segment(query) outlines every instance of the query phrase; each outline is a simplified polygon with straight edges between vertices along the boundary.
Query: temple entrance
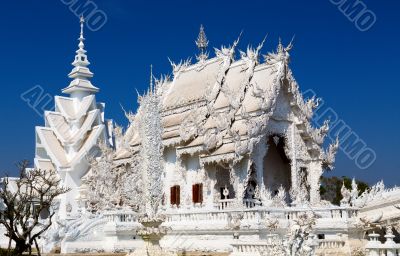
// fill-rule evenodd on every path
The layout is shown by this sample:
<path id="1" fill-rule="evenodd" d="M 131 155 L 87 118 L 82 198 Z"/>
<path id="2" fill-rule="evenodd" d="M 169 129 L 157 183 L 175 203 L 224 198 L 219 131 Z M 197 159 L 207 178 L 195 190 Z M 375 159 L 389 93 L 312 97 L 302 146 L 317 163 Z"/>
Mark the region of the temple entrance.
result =
<path id="1" fill-rule="evenodd" d="M 255 166 L 253 163 L 250 167 L 249 174 L 249 179 L 247 183 L 246 189 L 244 194 L 244 198 L 247 199 L 254 199 L 255 197 L 255 191 L 258 184 L 256 174 Z"/>
<path id="2" fill-rule="evenodd" d="M 216 199 L 220 200 L 223 199 L 231 199 L 235 198 L 235 194 L 233 185 L 231 184 L 230 183 L 230 173 L 229 169 L 221 168 L 223 167 L 218 167 L 216 171 L 216 183 L 214 188 L 217 194 Z"/>
<path id="3" fill-rule="evenodd" d="M 285 147 L 285 138 L 279 135 L 273 135 L 268 138 L 267 145 L 268 143 L 268 149 L 267 153 L 264 158 L 264 183 L 267 189 L 271 191 L 274 196 L 282 184 L 286 191 L 289 191 L 291 186 L 291 169 L 290 160 L 287 156 L 284 149 Z"/>

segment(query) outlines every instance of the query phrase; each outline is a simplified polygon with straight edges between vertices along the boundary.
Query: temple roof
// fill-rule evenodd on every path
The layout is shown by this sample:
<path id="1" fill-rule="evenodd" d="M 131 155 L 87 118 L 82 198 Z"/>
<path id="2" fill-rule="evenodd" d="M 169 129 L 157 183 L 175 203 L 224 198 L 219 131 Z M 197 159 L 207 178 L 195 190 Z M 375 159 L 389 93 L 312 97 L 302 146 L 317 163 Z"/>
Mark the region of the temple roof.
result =
<path id="1" fill-rule="evenodd" d="M 168 109 L 181 106 L 186 104 L 195 102 L 205 98 L 207 90 L 211 84 L 215 83 L 215 78 L 218 74 L 220 66 L 223 60 L 220 58 L 215 58 L 207 61 L 203 69 L 199 71 L 196 68 L 197 65 L 194 65 L 180 71 L 174 78 L 166 94 L 163 98 L 163 108 Z"/>
<path id="2" fill-rule="evenodd" d="M 206 62 L 201 70 L 198 70 L 198 64 L 195 64 L 180 72 L 178 76 L 171 81 L 168 89 L 163 96 L 163 110 L 165 111 L 206 100 L 207 94 L 211 88 L 216 82 L 216 78 L 221 70 L 219 69 L 224 59 L 220 58 L 215 58 Z M 251 85 L 255 85 L 260 89 L 269 91 L 278 75 L 276 71 L 280 63 L 270 65 L 265 63 L 260 65 L 255 68 L 253 76 L 250 82 Z M 235 94 L 239 93 L 240 88 L 246 76 L 245 69 L 247 64 L 243 61 L 239 60 L 232 64 L 225 78 L 225 87 L 230 93 Z M 248 112 L 253 112 L 259 110 L 259 100 L 250 93 L 246 93 L 242 106 Z M 163 119 L 163 124 L 167 127 L 180 124 L 188 113 L 181 112 L 170 115 L 166 115 Z M 215 101 L 213 108 L 217 110 L 229 106 L 229 96 L 222 92 L 218 96 Z"/>
<path id="3" fill-rule="evenodd" d="M 166 147 L 175 146 L 178 155 L 185 154 L 199 154 L 201 161 L 205 163 L 223 159 L 227 160 L 243 156 L 253 148 L 255 143 L 270 130 L 274 130 L 277 122 L 284 126 L 294 122 L 299 129 L 303 126 L 302 138 L 306 143 L 308 152 L 314 151 L 313 156 L 324 158 L 333 154 L 337 146 L 332 146 L 330 152 L 323 152 L 321 146 L 328 127 L 313 128 L 310 122 L 313 111 L 317 103 L 315 98 L 304 100 L 289 67 L 290 56 L 289 52 L 293 47 L 292 43 L 285 47 L 279 42 L 276 52 L 272 52 L 265 55 L 260 54 L 264 41 L 255 48 L 250 47 L 244 52 L 240 51 L 240 59 L 235 59 L 235 52 L 239 39 L 234 42 L 232 46 L 215 49 L 217 55 L 209 60 L 205 51 L 206 41 L 203 37 L 200 50 L 201 58 L 197 58 L 197 63 L 191 64 L 189 59 L 176 64 L 171 62 L 173 70 L 173 80 L 163 79 L 157 82 L 155 91 L 160 98 L 161 104 L 162 143 Z M 129 134 L 130 146 L 137 150 L 141 143 L 140 134 L 136 131 Z M 260 61 L 261 55 L 265 61 Z"/>

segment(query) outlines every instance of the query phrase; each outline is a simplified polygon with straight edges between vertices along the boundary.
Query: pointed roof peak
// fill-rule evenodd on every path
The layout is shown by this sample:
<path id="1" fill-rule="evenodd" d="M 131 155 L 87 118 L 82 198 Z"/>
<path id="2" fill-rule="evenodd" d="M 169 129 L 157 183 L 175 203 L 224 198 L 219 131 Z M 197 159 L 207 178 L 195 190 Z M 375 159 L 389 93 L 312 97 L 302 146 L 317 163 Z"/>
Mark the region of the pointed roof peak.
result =
<path id="1" fill-rule="evenodd" d="M 199 61 L 204 60 L 208 58 L 208 53 L 206 52 L 209 42 L 207 38 L 204 29 L 204 27 L 201 23 L 200 28 L 200 30 L 196 41 L 195 42 L 200 52 L 197 58 Z"/>
<path id="2" fill-rule="evenodd" d="M 151 63 L 150 68 L 150 90 L 153 90 L 154 82 L 153 70 L 153 66 Z"/>
<path id="3" fill-rule="evenodd" d="M 78 39 L 79 40 L 78 49 L 75 56 L 74 60 L 72 64 L 74 67 L 68 76 L 73 79 L 68 87 L 62 90 L 63 93 L 71 94 L 78 91 L 83 92 L 91 93 L 95 93 L 99 91 L 99 89 L 92 85 L 88 78 L 93 77 L 93 73 L 86 67 L 90 65 L 90 63 L 86 54 L 87 51 L 84 48 L 84 40 L 85 42 L 84 33 L 84 26 L 85 20 L 82 15 L 80 18 L 80 35 Z"/>
<path id="4" fill-rule="evenodd" d="M 293 36 L 290 42 L 286 47 L 283 45 L 281 37 L 279 37 L 279 41 L 277 49 L 277 53 L 282 53 L 280 54 L 291 52 L 289 51 L 293 48 L 293 44 L 295 37 L 296 36 Z"/>
<path id="5" fill-rule="evenodd" d="M 279 53 L 283 53 L 284 49 L 282 42 L 281 36 L 280 38 L 279 36 L 279 41 L 277 49 L 278 54 Z"/>
<path id="6" fill-rule="evenodd" d="M 204 27 L 201 23 L 200 28 L 200 29 L 198 37 L 196 41 L 196 44 L 199 49 L 201 49 L 205 50 L 208 46 L 209 41 L 208 40 L 205 33 Z"/>

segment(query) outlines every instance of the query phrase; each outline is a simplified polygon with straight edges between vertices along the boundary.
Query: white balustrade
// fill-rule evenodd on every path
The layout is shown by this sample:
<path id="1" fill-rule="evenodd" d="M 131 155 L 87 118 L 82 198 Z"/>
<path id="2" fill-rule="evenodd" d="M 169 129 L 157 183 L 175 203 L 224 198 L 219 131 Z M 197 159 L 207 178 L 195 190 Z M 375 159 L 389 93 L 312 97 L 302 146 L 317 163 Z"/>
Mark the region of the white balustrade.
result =
<path id="1" fill-rule="evenodd" d="M 220 199 L 216 205 L 217 209 L 222 210 L 232 209 L 235 208 L 235 203 L 236 199 Z M 261 205 L 260 201 L 256 199 L 243 199 L 243 207 L 247 209 L 250 209 Z"/>
<path id="2" fill-rule="evenodd" d="M 138 217 L 137 213 L 129 210 L 117 210 L 113 211 L 106 211 L 104 214 L 105 218 L 110 222 L 136 222 L 138 221 Z"/>
<path id="3" fill-rule="evenodd" d="M 264 225 L 263 221 L 267 218 L 274 218 L 286 221 L 295 220 L 303 213 L 309 211 L 315 212 L 321 219 L 346 220 L 355 217 L 358 213 L 357 209 L 338 207 L 325 209 L 321 208 L 270 208 L 266 207 L 242 208 L 230 208 L 228 204 L 233 204 L 233 199 L 224 199 L 226 200 L 221 200 L 224 204 L 216 209 L 204 208 L 180 209 L 175 209 L 171 210 L 166 213 L 166 222 L 175 227 L 183 223 L 189 227 L 190 225 L 201 226 L 207 226 L 211 223 L 219 224 L 209 226 L 217 229 L 226 228 L 231 217 L 231 216 L 239 213 L 243 215 L 242 223 L 245 223 L 255 228 L 258 228 Z M 326 241 L 320 245 L 322 246 L 335 247 L 341 247 L 343 242 L 337 241 Z"/>
<path id="4" fill-rule="evenodd" d="M 267 239 L 265 240 L 248 241 L 238 240 L 234 242 L 231 244 L 233 249 L 231 254 L 229 255 L 232 256 L 260 256 L 264 254 L 270 249 L 277 246 L 281 240 L 278 235 L 274 234 L 270 234 L 272 235 L 268 235 Z M 273 238 L 278 237 L 277 241 Z"/>
<path id="5" fill-rule="evenodd" d="M 318 240 L 318 248 L 321 249 L 337 249 L 341 248 L 345 246 L 345 241 L 338 239 L 324 239 L 322 240 Z"/>
<path id="6" fill-rule="evenodd" d="M 267 241 L 255 241 L 249 242 L 251 241 L 246 242 L 242 241 L 238 241 L 232 244 L 233 250 L 231 254 L 229 255 L 234 256 L 261 256 L 260 252 L 265 251 L 271 246 L 271 243 Z"/>
<path id="7" fill-rule="evenodd" d="M 217 207 L 220 211 L 221 210 L 231 209 L 234 208 L 235 200 L 237 199 L 222 199 L 218 201 Z"/>

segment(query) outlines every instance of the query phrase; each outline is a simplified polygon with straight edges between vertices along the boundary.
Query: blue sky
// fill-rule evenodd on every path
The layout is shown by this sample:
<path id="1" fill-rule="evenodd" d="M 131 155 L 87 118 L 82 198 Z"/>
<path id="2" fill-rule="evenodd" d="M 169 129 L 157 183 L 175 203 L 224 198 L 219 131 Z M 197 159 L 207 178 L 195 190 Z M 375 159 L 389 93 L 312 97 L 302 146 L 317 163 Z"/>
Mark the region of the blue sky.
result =
<path id="1" fill-rule="evenodd" d="M 400 43 L 398 10 L 400 6 L 399 1 L 386 0 L 378 1 L 366 0 L 362 3 L 377 16 L 377 21 L 368 31 L 362 32 L 333 3 L 341 0 L 322 0 L 300 1 L 290 0 L 272 1 L 264 0 L 240 1 L 151 1 L 95 0 L 98 9 L 107 15 L 107 23 L 96 32 L 86 30 L 86 47 L 94 76 L 93 83 L 102 89 L 97 96 L 100 101 L 106 102 L 106 116 L 121 124 L 127 125 L 120 104 L 126 109 L 136 110 L 137 104 L 136 88 L 141 93 L 148 85 L 150 64 L 153 64 L 155 75 L 171 73 L 171 68 L 167 58 L 177 61 L 194 55 L 198 52 L 194 43 L 200 24 L 204 24 L 211 48 L 231 44 L 243 29 L 243 35 L 239 47 L 244 50 L 248 44 L 257 45 L 268 32 L 268 38 L 262 52 L 274 51 L 280 36 L 286 44 L 296 34 L 295 46 L 291 54 L 293 72 L 302 90 L 313 89 L 325 102 L 325 106 L 333 109 L 338 115 L 376 154 L 376 162 L 366 170 L 362 170 L 342 152 L 338 153 L 336 168 L 330 175 L 345 175 L 365 180 L 371 183 L 383 178 L 389 185 L 400 184 L 399 129 L 400 122 L 399 107 L 400 81 L 398 74 L 400 56 L 398 47 Z M 21 94 L 38 84 L 50 95 L 61 95 L 61 90 L 70 82 L 67 77 L 76 48 L 79 29 L 78 19 L 67 4 L 73 0 L 36 1 L 32 0 L 2 1 L 0 10 L 1 58 L 0 68 L 2 95 L 0 102 L 1 123 L 0 128 L 0 174 L 15 173 L 14 163 L 22 159 L 34 159 L 34 126 L 44 124 L 43 118 L 19 98 Z"/>

